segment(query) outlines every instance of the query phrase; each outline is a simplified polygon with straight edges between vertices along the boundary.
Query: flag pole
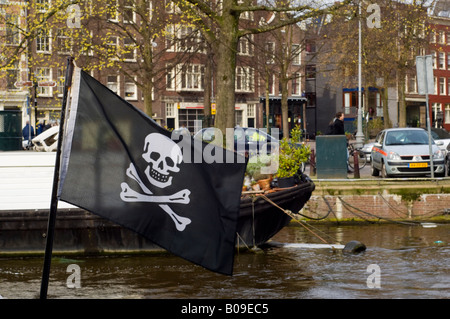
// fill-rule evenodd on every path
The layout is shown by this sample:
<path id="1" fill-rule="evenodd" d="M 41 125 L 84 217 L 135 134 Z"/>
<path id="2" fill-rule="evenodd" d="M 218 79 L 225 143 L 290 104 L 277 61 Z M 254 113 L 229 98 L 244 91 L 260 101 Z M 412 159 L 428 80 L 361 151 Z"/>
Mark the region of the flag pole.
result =
<path id="1" fill-rule="evenodd" d="M 46 299 L 49 281 L 50 270 L 53 244 L 54 233 L 58 201 L 57 195 L 59 180 L 59 176 L 61 157 L 61 152 L 65 120 L 65 113 L 68 95 L 68 91 L 71 85 L 74 66 L 73 62 L 74 58 L 69 56 L 67 59 L 67 65 L 65 77 L 64 88 L 60 120 L 59 133 L 54 171 L 50 210 L 48 220 L 46 243 L 44 259 L 44 263 L 42 275 L 40 295 L 40 299 Z"/>

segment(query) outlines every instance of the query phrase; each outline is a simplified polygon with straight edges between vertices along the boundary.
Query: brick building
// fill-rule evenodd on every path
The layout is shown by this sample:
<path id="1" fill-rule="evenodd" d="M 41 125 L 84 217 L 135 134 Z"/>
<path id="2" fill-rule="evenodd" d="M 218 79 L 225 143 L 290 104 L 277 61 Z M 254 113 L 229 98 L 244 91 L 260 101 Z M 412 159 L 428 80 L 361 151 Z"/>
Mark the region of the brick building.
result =
<path id="1" fill-rule="evenodd" d="M 213 117 L 215 106 L 215 70 L 212 66 L 212 75 L 207 75 L 207 68 L 210 58 L 206 45 L 199 32 L 175 18 L 179 10 L 166 0 L 148 1 L 149 7 L 140 13 L 131 1 L 82 2 L 68 9 L 69 16 L 45 26 L 35 24 L 50 11 L 51 0 L 0 2 L 3 13 L 7 8 L 18 7 L 18 22 L 30 30 L 37 25 L 37 36 L 27 43 L 26 49 L 11 70 L 9 79 L 0 81 L 0 110 L 9 108 L 22 109 L 23 123 L 31 117 L 31 123 L 36 123 L 40 120 L 50 121 L 59 120 L 67 56 L 75 56 L 75 63 L 119 95 L 140 109 L 145 110 L 145 97 L 151 96 L 152 104 L 151 118 L 170 129 L 176 129 L 184 125 L 194 133 L 200 120 L 204 119 L 205 90 L 211 90 L 211 105 Z M 273 127 L 280 122 L 280 109 L 276 106 L 281 96 L 280 69 L 276 63 L 271 63 L 269 90 L 271 105 L 270 114 L 266 116 L 261 98 L 265 93 L 265 74 L 261 67 L 268 64 L 267 57 L 262 55 L 258 50 L 271 48 L 275 50 L 284 46 L 275 33 L 269 36 L 250 35 L 241 38 L 237 48 L 235 118 L 237 125 L 245 127 L 263 127 L 265 119 L 269 118 Z M 294 26 L 294 40 L 290 45 L 296 53 L 288 68 L 290 76 L 288 87 L 288 92 L 291 103 L 289 113 L 290 125 L 303 116 L 306 99 L 302 96 L 304 89 L 303 40 L 298 26 Z M 241 15 L 241 23 L 256 26 L 263 21 L 268 24 L 277 17 L 267 14 L 258 17 L 252 11 Z M 154 25 L 146 30 L 159 27 L 161 32 L 149 41 L 147 35 L 137 33 L 135 26 L 150 25 L 151 19 L 163 21 L 164 25 Z M 154 65 L 144 63 L 148 59 L 141 54 L 142 42 L 151 43 L 150 49 Z M 18 32 L 13 32 L 17 37 L 11 45 L 18 45 L 23 36 Z M 31 82 L 32 86 L 15 87 L 14 82 Z M 152 81 L 151 92 L 146 94 L 146 83 Z M 112 3 L 119 3 L 119 8 L 112 10 Z M 120 59 L 120 65 L 111 63 Z M 149 81 L 148 72 L 154 72 Z"/>

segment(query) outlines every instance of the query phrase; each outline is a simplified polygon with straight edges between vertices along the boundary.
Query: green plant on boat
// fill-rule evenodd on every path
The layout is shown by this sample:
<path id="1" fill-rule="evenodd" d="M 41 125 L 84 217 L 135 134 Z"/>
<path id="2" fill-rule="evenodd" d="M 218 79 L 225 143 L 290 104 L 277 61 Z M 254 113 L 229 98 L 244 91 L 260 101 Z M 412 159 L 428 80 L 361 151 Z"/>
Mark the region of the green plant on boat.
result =
<path id="1" fill-rule="evenodd" d="M 292 139 L 283 138 L 280 142 L 280 146 L 278 160 L 278 170 L 275 177 L 282 178 L 295 176 L 298 172 L 303 163 L 307 162 L 311 152 L 310 146 L 300 143 L 301 133 L 300 127 L 296 125 L 291 131 Z"/>

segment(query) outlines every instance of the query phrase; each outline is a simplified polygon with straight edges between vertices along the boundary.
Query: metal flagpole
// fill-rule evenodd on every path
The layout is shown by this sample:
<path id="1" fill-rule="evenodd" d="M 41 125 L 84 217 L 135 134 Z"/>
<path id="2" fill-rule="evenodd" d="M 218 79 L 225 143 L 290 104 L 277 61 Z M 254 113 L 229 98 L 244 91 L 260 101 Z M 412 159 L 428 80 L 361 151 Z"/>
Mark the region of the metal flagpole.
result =
<path id="1" fill-rule="evenodd" d="M 51 262 L 52 254 L 54 233 L 58 201 L 57 195 L 59 180 L 59 174 L 61 158 L 61 150 L 64 131 L 65 117 L 65 113 L 68 95 L 68 91 L 72 81 L 72 76 L 74 67 L 73 62 L 74 58 L 70 56 L 67 60 L 67 64 L 62 104 L 60 120 L 59 133 L 53 180 L 53 184 L 50 209 L 48 221 L 46 246 L 45 250 L 43 271 L 42 275 L 40 295 L 40 299 L 46 299 L 47 295 L 49 280 Z"/>
<path id="2" fill-rule="evenodd" d="M 359 29 L 358 40 L 359 44 L 358 63 L 358 103 L 357 122 L 356 145 L 359 148 L 363 146 L 364 142 L 364 135 L 362 129 L 362 123 L 363 119 L 362 107 L 363 107 L 362 102 L 362 34 L 361 7 L 361 1 L 359 1 Z"/>

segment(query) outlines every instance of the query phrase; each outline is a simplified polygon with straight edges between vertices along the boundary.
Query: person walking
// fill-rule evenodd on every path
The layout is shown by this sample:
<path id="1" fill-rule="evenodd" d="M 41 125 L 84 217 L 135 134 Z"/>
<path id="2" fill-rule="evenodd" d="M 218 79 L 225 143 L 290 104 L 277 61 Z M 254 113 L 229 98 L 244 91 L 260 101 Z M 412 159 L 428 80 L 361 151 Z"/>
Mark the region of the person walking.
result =
<path id="1" fill-rule="evenodd" d="M 27 121 L 25 126 L 22 131 L 22 134 L 24 141 L 27 141 L 26 145 L 27 145 L 26 149 L 27 148 L 31 145 L 31 141 L 32 139 L 35 135 L 33 126 L 30 125 L 29 121 Z"/>
<path id="2" fill-rule="evenodd" d="M 345 135 L 344 120 L 344 113 L 342 112 L 337 112 L 336 115 L 333 125 L 333 134 L 331 135 Z"/>

